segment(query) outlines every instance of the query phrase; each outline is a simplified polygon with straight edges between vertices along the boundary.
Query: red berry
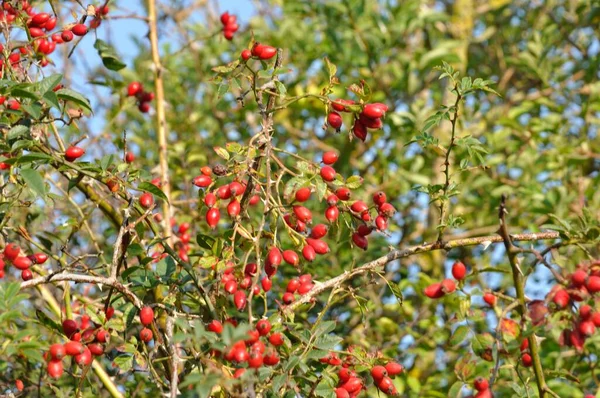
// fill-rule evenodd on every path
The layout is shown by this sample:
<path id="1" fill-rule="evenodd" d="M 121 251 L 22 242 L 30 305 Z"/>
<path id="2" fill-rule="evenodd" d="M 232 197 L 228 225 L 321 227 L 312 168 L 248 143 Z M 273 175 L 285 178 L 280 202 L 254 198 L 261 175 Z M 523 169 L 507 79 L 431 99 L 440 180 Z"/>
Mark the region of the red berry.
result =
<path id="1" fill-rule="evenodd" d="M 83 24 L 77 24 L 71 28 L 71 32 L 72 31 L 74 35 L 79 36 L 83 36 L 88 32 L 88 28 Z"/>
<path id="2" fill-rule="evenodd" d="M 328 253 L 330 250 L 328 245 L 325 241 L 318 239 L 307 238 L 306 241 L 310 246 L 312 246 L 316 253 L 322 255 Z"/>
<path id="3" fill-rule="evenodd" d="M 218 208 L 211 208 L 207 211 L 206 216 L 206 221 L 210 228 L 213 229 L 217 226 L 220 219 L 220 213 Z"/>
<path id="4" fill-rule="evenodd" d="M 272 287 L 272 280 L 268 277 L 264 277 L 261 281 L 261 283 L 262 289 L 266 292 L 270 291 Z"/>
<path id="5" fill-rule="evenodd" d="M 367 128 L 358 120 L 356 120 L 353 127 L 353 135 L 360 140 L 364 142 L 366 140 L 368 132 L 367 133 Z"/>
<path id="6" fill-rule="evenodd" d="M 106 320 L 110 320 L 114 314 L 115 311 L 114 308 L 109 306 L 106 310 L 105 314 Z M 63 325 L 64 327 L 64 324 Z"/>
<path id="7" fill-rule="evenodd" d="M 591 321 L 584 321 L 579 324 L 579 332 L 584 336 L 590 336 L 594 334 L 595 330 L 595 326 L 593 322 Z"/>
<path id="8" fill-rule="evenodd" d="M 600 328 L 600 312 L 596 312 L 592 314 L 591 319 L 592 323 L 598 328 Z"/>
<path id="9" fill-rule="evenodd" d="M 296 201 L 300 202 L 304 202 L 307 201 L 310 197 L 311 193 L 311 189 L 308 187 L 305 187 L 301 188 L 296 192 L 295 197 Z"/>
<path id="10" fill-rule="evenodd" d="M 28 257 L 22 256 L 20 256 L 13 260 L 13 264 L 17 269 L 22 270 L 26 270 L 30 268 L 32 264 L 32 262 Z"/>
<path id="11" fill-rule="evenodd" d="M 287 285 L 286 287 L 286 291 L 291 293 L 295 293 L 300 285 L 300 283 L 299 279 L 295 278 L 293 278 L 289 280 Z"/>
<path id="12" fill-rule="evenodd" d="M 128 96 L 135 96 L 139 94 L 143 91 L 143 87 L 142 87 L 141 83 L 136 81 L 129 84 L 127 90 Z"/>
<path id="13" fill-rule="evenodd" d="M 225 284 L 224 289 L 228 294 L 233 294 L 237 291 L 238 287 L 238 286 L 237 282 L 233 279 L 230 279 L 232 280 L 228 280 Z"/>
<path id="14" fill-rule="evenodd" d="M 379 213 L 389 218 L 394 216 L 396 209 L 389 203 L 382 203 L 378 208 Z"/>
<path id="15" fill-rule="evenodd" d="M 146 343 L 150 342 L 153 338 L 153 333 L 151 329 L 147 328 L 143 328 L 140 332 L 139 335 L 140 340 Z"/>
<path id="16" fill-rule="evenodd" d="M 306 261 L 313 262 L 316 257 L 316 252 L 314 248 L 310 245 L 308 244 L 304 246 L 302 250 L 303 257 L 304 257 Z"/>
<path id="17" fill-rule="evenodd" d="M 312 215 L 311 211 L 307 208 L 303 206 L 294 206 L 293 209 L 295 215 L 297 219 L 298 220 L 304 223 L 310 223 L 312 220 Z"/>
<path id="18" fill-rule="evenodd" d="M 350 207 L 353 212 L 360 214 L 368 210 L 368 206 L 365 202 L 358 200 L 359 201 L 355 201 Z"/>
<path id="19" fill-rule="evenodd" d="M 100 356 L 103 355 L 104 351 L 104 347 L 100 344 L 94 343 L 90 343 L 92 344 L 88 344 L 87 347 L 92 355 L 96 356 Z"/>
<path id="20" fill-rule="evenodd" d="M 280 346 L 284 344 L 284 340 L 282 334 L 280 333 L 274 333 L 270 336 L 269 337 L 269 341 L 272 345 L 276 346 Z"/>
<path id="21" fill-rule="evenodd" d="M 289 292 L 285 292 L 282 297 L 282 301 L 286 304 L 291 304 L 294 300 L 294 294 Z"/>
<path id="22" fill-rule="evenodd" d="M 135 159 L 135 155 L 131 152 L 127 152 L 125 156 L 125 161 L 128 163 L 133 163 Z"/>
<path id="23" fill-rule="evenodd" d="M 385 367 L 380 365 L 376 365 L 378 366 L 374 366 L 371 370 L 371 373 L 372 377 L 376 380 L 380 380 L 388 375 L 388 373 Z"/>
<path id="24" fill-rule="evenodd" d="M 258 267 L 256 263 L 247 263 L 244 269 L 244 274 L 247 276 L 254 276 L 256 273 L 258 269 Z"/>
<path id="25" fill-rule="evenodd" d="M 600 292 L 600 276 L 590 276 L 588 279 L 586 286 L 590 294 L 594 294 L 595 293 Z"/>
<path id="26" fill-rule="evenodd" d="M 81 354 L 85 351 L 85 347 L 78 341 L 70 341 L 64 344 L 65 354 L 69 356 L 76 356 Z"/>
<path id="27" fill-rule="evenodd" d="M 338 219 L 339 215 L 339 209 L 335 206 L 330 206 L 326 211 L 325 215 L 326 219 L 330 222 L 334 222 Z"/>
<path id="28" fill-rule="evenodd" d="M 66 30 L 61 33 L 61 38 L 64 42 L 68 42 L 72 41 L 74 37 L 73 32 L 69 31 L 70 30 Z"/>
<path id="29" fill-rule="evenodd" d="M 455 279 L 460 280 L 464 279 L 466 275 L 467 270 L 465 265 L 462 262 L 458 261 L 453 264 L 452 269 L 452 274 Z"/>
<path id="30" fill-rule="evenodd" d="M 352 100 L 342 99 L 337 99 L 331 103 L 332 108 L 335 110 L 339 112 L 348 112 L 350 111 L 347 105 L 352 105 L 356 103 Z"/>
<path id="31" fill-rule="evenodd" d="M 367 250 L 368 246 L 368 241 L 366 237 L 361 235 L 357 233 L 353 233 L 352 236 L 352 240 L 355 245 L 360 248 L 364 250 Z"/>
<path id="32" fill-rule="evenodd" d="M 4 257 L 10 261 L 12 261 L 18 257 L 20 253 L 20 247 L 14 243 L 8 243 L 3 251 Z"/>
<path id="33" fill-rule="evenodd" d="M 154 312 L 152 308 L 148 306 L 144 306 L 140 311 L 139 318 L 140 316 L 140 322 L 145 326 L 149 325 L 153 322 L 154 318 Z"/>
<path id="34" fill-rule="evenodd" d="M 586 281 L 588 275 L 585 271 L 580 269 L 576 271 L 572 274 L 571 279 L 572 282 L 575 287 L 580 287 L 584 285 Z"/>
<path id="35" fill-rule="evenodd" d="M 246 49 L 241 52 L 241 58 L 246 61 L 251 58 L 252 54 L 250 50 Z"/>
<path id="36" fill-rule="evenodd" d="M 273 366 L 279 363 L 279 356 L 275 350 L 271 349 L 264 355 L 264 364 L 269 366 Z"/>
<path id="37" fill-rule="evenodd" d="M 570 297 L 567 291 L 563 289 L 559 289 L 561 290 L 556 291 L 554 296 L 552 300 L 557 306 L 560 309 L 566 308 L 570 301 Z"/>
<path id="38" fill-rule="evenodd" d="M 52 378 L 57 379 L 61 377 L 64 371 L 62 361 L 60 360 L 53 360 L 48 363 L 48 365 L 47 369 L 48 375 Z"/>
<path id="39" fill-rule="evenodd" d="M 451 279 L 444 279 L 441 284 L 441 286 L 445 294 L 454 292 L 456 288 L 456 283 Z"/>
<path id="40" fill-rule="evenodd" d="M 335 129 L 337 132 L 341 128 L 343 121 L 340 115 L 336 112 L 330 112 L 327 117 L 327 121 L 329 125 Z"/>
<path id="41" fill-rule="evenodd" d="M 588 305 L 581 305 L 579 309 L 579 315 L 582 320 L 588 320 L 592 315 L 592 311 L 593 313 L 592 307 Z"/>
<path id="42" fill-rule="evenodd" d="M 444 296 L 444 291 L 442 288 L 442 284 L 440 283 L 434 283 L 424 288 L 424 293 L 427 297 L 435 299 L 439 298 L 443 296 Z"/>
<path id="43" fill-rule="evenodd" d="M 260 52 L 256 55 L 262 60 L 267 60 L 271 58 L 276 55 L 277 51 L 278 50 L 274 47 L 264 45 L 260 48 Z"/>
<path id="44" fill-rule="evenodd" d="M 217 200 L 216 195 L 210 192 L 206 194 L 204 198 L 204 202 L 207 207 L 213 207 L 216 203 Z"/>
<path id="45" fill-rule="evenodd" d="M 50 14 L 46 13 L 40 13 L 33 16 L 31 22 L 33 25 L 40 26 L 46 23 L 50 18 L 51 17 Z"/>
<path id="46" fill-rule="evenodd" d="M 61 344 L 54 344 L 52 345 L 51 345 L 49 350 L 49 354 L 52 360 L 61 360 L 66 354 L 64 346 Z"/>
<path id="47" fill-rule="evenodd" d="M 367 236 L 372 233 L 372 228 L 369 226 L 365 224 L 361 224 L 357 229 L 357 233 L 362 236 Z"/>
<path id="48" fill-rule="evenodd" d="M 105 343 L 109 341 L 110 337 L 110 333 L 107 331 L 103 329 L 99 329 L 96 333 L 96 340 L 101 343 Z"/>
<path id="49" fill-rule="evenodd" d="M 33 274 L 31 270 L 27 269 L 21 272 L 21 277 L 23 281 L 27 281 L 33 279 Z"/>
<path id="50" fill-rule="evenodd" d="M 289 264 L 293 266 L 297 266 L 299 263 L 299 256 L 295 251 L 291 250 L 285 250 L 282 254 L 284 260 Z"/>
<path id="51" fill-rule="evenodd" d="M 254 351 L 249 355 L 248 362 L 248 366 L 251 368 L 260 368 L 263 364 L 263 359 L 264 361 L 263 355 L 259 352 Z"/>
<path id="52" fill-rule="evenodd" d="M 383 216 L 380 215 L 376 217 L 375 222 L 376 227 L 379 231 L 383 231 L 387 229 L 388 225 L 387 222 L 387 218 Z"/>
<path id="53" fill-rule="evenodd" d="M 212 183 L 212 178 L 203 174 L 198 176 L 194 177 L 193 182 L 194 185 L 201 188 L 205 188 L 211 185 Z"/>
<path id="54" fill-rule="evenodd" d="M 379 389 L 384 393 L 390 395 L 396 395 L 396 390 L 392 380 L 388 377 L 384 377 L 379 380 L 376 381 L 376 384 Z"/>
<path id="55" fill-rule="evenodd" d="M 15 382 L 15 387 L 16 387 L 18 391 L 23 391 L 24 388 L 24 384 L 22 380 L 18 379 Z"/>
<path id="56" fill-rule="evenodd" d="M 239 201 L 235 199 L 232 199 L 228 205 L 227 208 L 228 215 L 232 218 L 237 218 L 241 210 L 241 205 Z"/>
<path id="57" fill-rule="evenodd" d="M 310 237 L 314 239 L 319 239 L 323 237 L 327 234 L 328 230 L 328 226 L 324 224 L 317 224 L 312 228 Z"/>
<path id="58" fill-rule="evenodd" d="M 322 158 L 322 162 L 327 165 L 331 165 L 335 163 L 338 159 L 339 156 L 336 152 L 330 151 L 324 153 Z"/>
<path id="59" fill-rule="evenodd" d="M 234 295 L 234 303 L 236 307 L 238 310 L 242 310 L 246 305 L 247 301 L 246 293 L 242 290 L 238 290 Z"/>
<path id="60" fill-rule="evenodd" d="M 373 196 L 373 202 L 377 205 L 379 206 L 386 202 L 387 196 L 386 198 L 386 194 L 382 191 L 377 191 Z"/>
<path id="61" fill-rule="evenodd" d="M 485 292 L 483 296 L 483 299 L 489 306 L 494 307 L 497 299 L 496 296 L 489 292 Z"/>
<path id="62" fill-rule="evenodd" d="M 350 393 L 354 393 L 360 391 L 362 388 L 362 380 L 357 377 L 353 377 L 348 380 L 348 381 L 344 383 L 341 387 Z"/>
<path id="63" fill-rule="evenodd" d="M 474 387 L 477 391 L 481 391 L 486 390 L 489 388 L 489 384 L 488 380 L 481 377 L 477 377 L 474 381 Z"/>
<path id="64" fill-rule="evenodd" d="M 256 329 L 262 337 L 269 333 L 271 329 L 271 325 L 268 319 L 262 319 L 257 322 L 256 327 Z"/>
<path id="65" fill-rule="evenodd" d="M 213 320 L 212 322 L 208 324 L 207 329 L 208 330 L 217 334 L 218 334 L 222 333 L 223 329 L 223 327 L 222 323 L 217 320 Z"/>
<path id="66" fill-rule="evenodd" d="M 145 192 L 140 196 L 139 201 L 140 205 L 145 209 L 148 209 L 152 207 L 154 203 L 154 199 L 152 194 Z"/>
<path id="67" fill-rule="evenodd" d="M 350 393 L 349 395 L 348 391 L 343 388 L 339 387 L 334 390 L 336 398 L 350 398 Z"/>
<path id="68" fill-rule="evenodd" d="M 402 365 L 395 362 L 389 362 L 389 363 L 385 365 L 385 367 L 388 373 L 388 375 L 392 377 L 402 373 L 404 371 L 404 367 Z"/>
<path id="69" fill-rule="evenodd" d="M 362 112 L 365 116 L 369 118 L 374 119 L 380 118 L 384 116 L 388 109 L 389 108 L 385 105 L 380 103 L 375 103 L 371 104 L 368 104 L 363 108 L 363 112 Z"/>
<path id="70" fill-rule="evenodd" d="M 65 158 L 66 160 L 71 162 L 77 159 L 85 154 L 85 150 L 83 148 L 75 146 L 70 146 L 65 152 Z"/>
<path id="71" fill-rule="evenodd" d="M 521 359 L 523 366 L 528 367 L 530 367 L 532 364 L 532 358 L 530 354 L 526 353 L 521 356 Z"/>
<path id="72" fill-rule="evenodd" d="M 330 182 L 335 180 L 336 176 L 336 171 L 330 166 L 326 166 L 321 167 L 320 174 L 321 176 L 324 181 Z"/>

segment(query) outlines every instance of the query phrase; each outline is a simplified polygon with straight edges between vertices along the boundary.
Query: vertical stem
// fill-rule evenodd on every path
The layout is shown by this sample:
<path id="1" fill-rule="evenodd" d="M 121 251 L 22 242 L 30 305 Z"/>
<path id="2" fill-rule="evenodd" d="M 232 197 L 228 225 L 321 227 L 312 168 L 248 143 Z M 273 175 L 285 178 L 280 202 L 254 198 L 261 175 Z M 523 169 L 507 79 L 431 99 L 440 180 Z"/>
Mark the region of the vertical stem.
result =
<path id="1" fill-rule="evenodd" d="M 168 161 L 167 126 L 164 105 L 165 101 L 162 75 L 163 70 L 160 58 L 158 43 L 157 23 L 156 0 L 148 0 L 148 20 L 150 31 L 151 53 L 155 71 L 155 90 L 156 104 L 157 130 L 159 149 L 159 160 L 162 188 L 168 200 L 162 203 L 163 219 L 162 223 L 163 231 L 163 238 L 169 238 L 169 244 L 173 245 L 170 223 L 171 215 L 170 206 L 171 196 L 169 176 Z"/>
<path id="2" fill-rule="evenodd" d="M 458 87 L 454 86 L 457 93 L 457 97 L 454 106 L 454 113 L 451 122 L 451 138 L 450 143 L 446 152 L 444 164 L 444 174 L 445 180 L 443 188 L 443 196 L 447 195 L 450 184 L 450 155 L 453 148 L 454 147 L 456 127 L 459 113 L 459 107 L 462 96 L 458 91 Z M 448 208 L 449 206 L 449 198 L 442 197 L 440 204 L 440 211 L 439 232 L 437 240 L 438 242 L 442 242 L 445 228 L 444 224 L 446 215 L 446 201 L 448 201 Z"/>
<path id="3" fill-rule="evenodd" d="M 517 253 L 516 249 L 512 242 L 510 235 L 509 235 L 505 217 L 507 213 L 506 204 L 506 198 L 503 194 L 499 211 L 500 226 L 498 232 L 503 239 L 509 261 L 510 262 L 517 299 L 519 304 L 517 308 L 522 318 L 526 315 L 526 304 L 524 288 L 525 284 L 524 276 L 518 264 Z M 528 338 L 529 348 L 533 363 L 533 368 L 539 393 L 540 398 L 545 398 L 550 390 L 546 384 L 540 357 L 537 341 L 535 334 L 531 334 Z"/>

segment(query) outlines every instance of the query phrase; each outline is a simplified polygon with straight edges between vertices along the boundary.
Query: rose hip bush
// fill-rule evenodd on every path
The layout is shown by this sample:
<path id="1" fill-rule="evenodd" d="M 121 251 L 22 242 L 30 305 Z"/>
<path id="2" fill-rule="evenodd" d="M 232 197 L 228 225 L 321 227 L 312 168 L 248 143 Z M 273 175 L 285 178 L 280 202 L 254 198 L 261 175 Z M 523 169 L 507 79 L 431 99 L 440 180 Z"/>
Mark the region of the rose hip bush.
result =
<path id="1" fill-rule="evenodd" d="M 554 5 L 551 10 L 526 2 L 453 3 L 401 2 L 265 2 L 249 16 L 230 5 L 219 13 L 204 3 L 146 1 L 138 16 L 123 1 L 94 3 L 3 0 L 0 17 L 0 390 L 16 396 L 261 396 L 598 397 L 597 361 L 600 345 L 600 208 L 599 179 L 597 10 L 585 2 Z M 111 25 L 138 22 L 137 55 L 125 60 L 111 44 Z"/>

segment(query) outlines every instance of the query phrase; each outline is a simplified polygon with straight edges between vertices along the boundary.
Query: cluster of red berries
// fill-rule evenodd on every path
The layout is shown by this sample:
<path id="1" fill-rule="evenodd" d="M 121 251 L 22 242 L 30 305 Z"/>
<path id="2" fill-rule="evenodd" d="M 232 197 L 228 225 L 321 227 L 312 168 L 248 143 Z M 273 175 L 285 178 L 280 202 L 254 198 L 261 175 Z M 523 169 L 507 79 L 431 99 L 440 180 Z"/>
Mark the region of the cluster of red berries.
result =
<path id="1" fill-rule="evenodd" d="M 145 91 L 142 84 L 136 81 L 129 84 L 127 90 L 127 95 L 130 97 L 136 97 L 137 101 L 138 108 L 140 112 L 145 113 L 149 112 L 150 108 L 150 104 L 154 99 L 154 93 Z"/>
<path id="2" fill-rule="evenodd" d="M 286 288 L 286 292 L 282 294 L 282 299 L 283 303 L 287 305 L 292 303 L 295 299 L 295 294 L 304 295 L 311 291 L 314 288 L 314 284 L 312 280 L 312 276 L 309 274 L 303 274 L 297 278 L 293 278 L 288 281 Z"/>
<path id="3" fill-rule="evenodd" d="M 379 390 L 388 395 L 397 395 L 397 391 L 393 383 L 392 378 L 404 371 L 403 366 L 395 362 L 388 362 L 385 366 L 379 365 L 374 366 L 371 370 L 371 374 L 375 382 L 375 384 Z"/>
<path id="4" fill-rule="evenodd" d="M 579 267 L 569 278 L 570 282 L 567 286 L 557 285 L 548 293 L 547 297 L 554 305 L 555 310 L 560 311 L 573 308 L 572 304 L 576 302 L 583 302 L 594 296 L 597 296 L 600 291 L 600 261 L 596 261 L 588 265 L 581 264 Z M 596 332 L 596 328 L 600 328 L 600 313 L 594 311 L 590 305 L 582 303 L 579 306 L 578 314 L 573 314 L 573 324 L 572 328 L 564 330 L 560 336 L 559 343 L 562 346 L 572 346 L 581 352 L 586 339 L 591 336 Z"/>
<path id="5" fill-rule="evenodd" d="M 252 286 L 252 279 L 256 274 L 258 268 L 256 263 L 248 263 L 244 268 L 243 275 L 236 277 L 234 270 L 234 265 L 232 262 L 228 262 L 227 266 L 224 271 L 221 280 L 225 292 L 233 296 L 233 301 L 236 308 L 241 311 L 246 307 L 248 296 L 247 298 L 246 290 L 252 288 L 252 293 L 254 297 L 260 294 L 260 286 L 256 285 Z"/>
<path id="6" fill-rule="evenodd" d="M 197 176 L 193 179 L 193 184 L 200 188 L 207 189 L 204 198 L 204 203 L 208 208 L 205 217 L 207 223 L 211 229 L 215 229 L 221 219 L 221 214 L 217 205 L 219 200 L 230 200 L 226 207 L 227 213 L 232 219 L 236 219 L 239 215 L 241 210 L 241 205 L 240 200 L 246 189 L 246 184 L 236 180 L 219 186 L 213 189 L 214 182 L 211 176 L 213 172 L 212 168 L 208 166 L 201 167 L 201 175 Z M 249 200 L 249 205 L 256 205 L 259 201 L 259 195 L 253 195 Z"/>
<path id="7" fill-rule="evenodd" d="M 18 48 L 14 48 L 15 52 L 11 53 L 7 61 L 0 63 L 0 72 L 6 64 L 16 68 L 20 67 L 20 56 L 25 55 L 34 56 L 40 60 L 39 64 L 43 67 L 47 66 L 49 63 L 47 56 L 55 51 L 56 45 L 72 41 L 75 36 L 83 36 L 87 34 L 89 28 L 83 23 L 77 23 L 66 27 L 59 32 L 51 33 L 56 27 L 57 23 L 57 18 L 47 13 L 43 12 L 37 13 L 27 0 L 21 0 L 17 6 L 5 1 L 0 10 L 0 22 L 4 22 L 8 24 L 12 24 L 23 17 L 26 21 L 28 36 L 32 39 L 31 44 L 27 44 Z M 109 13 L 108 5 L 95 8 L 95 17 L 90 23 L 90 28 L 94 29 L 99 26 L 102 18 Z"/>
<path id="8" fill-rule="evenodd" d="M 21 271 L 21 276 L 24 281 L 27 281 L 33 278 L 33 274 L 30 267 L 35 264 L 42 264 L 47 261 L 48 257 L 45 253 L 37 253 L 27 256 L 23 254 L 20 247 L 14 243 L 10 243 L 5 246 L 3 253 L 0 256 L 0 278 L 3 278 L 5 274 L 5 260 Z"/>
<path id="9" fill-rule="evenodd" d="M 144 327 L 140 330 L 139 336 L 140 340 L 146 343 L 150 342 L 153 338 L 153 333 L 151 329 L 146 326 L 151 325 L 154 320 L 154 312 L 152 308 L 148 306 L 144 306 L 146 307 L 141 308 L 139 315 L 140 321 Z"/>
<path id="10" fill-rule="evenodd" d="M 339 112 L 353 113 L 354 117 L 354 122 L 352 130 L 354 136 L 364 142 L 368 135 L 368 129 L 381 129 L 383 125 L 382 119 L 385 115 L 388 109 L 387 105 L 380 103 L 373 103 L 365 104 L 359 111 L 355 111 L 356 104 L 355 101 L 346 99 L 339 99 L 331 102 L 331 108 L 334 108 L 327 114 L 327 123 L 337 131 L 340 131 L 343 123 L 343 119 Z"/>
<path id="11" fill-rule="evenodd" d="M 378 213 L 372 224 L 371 208 L 364 202 L 360 200 L 355 201 L 350 204 L 351 192 L 347 187 L 339 187 L 326 196 L 326 201 L 328 206 L 325 212 L 325 217 L 331 224 L 338 219 L 340 212 L 340 207 L 361 222 L 352 236 L 353 243 L 358 247 L 364 250 L 368 248 L 367 236 L 375 229 L 382 231 L 387 230 L 388 219 L 394 215 L 396 210 L 387 200 L 385 192 L 379 191 L 373 195 L 373 201 Z M 328 244 L 320 239 L 326 235 L 328 228 L 323 224 L 318 224 L 312 230 L 302 251 L 303 257 L 308 261 L 313 261 L 317 254 L 327 254 L 329 250 Z M 284 220 L 289 227 L 300 233 L 307 232 L 307 224 L 312 224 L 312 212 L 306 207 L 299 205 L 293 205 L 293 212 L 284 215 Z M 321 167 L 319 172 L 321 179 L 327 183 L 335 181 L 338 175 L 332 166 L 338 159 L 338 154 L 334 152 L 327 152 L 323 154 L 322 161 L 325 165 Z M 310 188 L 304 187 L 298 190 L 295 195 L 295 202 L 301 203 L 307 201 L 310 197 L 311 192 Z"/>
<path id="12" fill-rule="evenodd" d="M 178 225 L 173 225 L 174 230 L 178 240 L 175 245 L 178 252 L 178 254 L 182 261 L 188 262 L 189 260 L 188 254 L 190 250 L 190 246 L 189 243 L 191 239 L 190 229 L 191 227 L 190 223 L 184 222 Z M 173 218 L 172 220 L 173 224 L 176 221 Z"/>
<path id="13" fill-rule="evenodd" d="M 257 42 L 252 45 L 252 50 L 246 49 L 241 52 L 241 57 L 245 62 L 251 58 L 256 58 L 262 60 L 268 60 L 274 57 L 278 50 L 274 47 L 262 44 Z"/>
<path id="14" fill-rule="evenodd" d="M 320 362 L 332 366 L 342 366 L 338 372 L 338 384 L 335 390 L 336 398 L 353 398 L 358 396 L 365 387 L 365 382 L 353 368 L 354 362 L 354 358 L 348 355 L 344 361 L 331 351 L 328 355 L 320 359 Z M 384 365 L 377 365 L 372 367 L 370 372 L 376 386 L 379 390 L 387 395 L 396 396 L 397 392 L 392 379 L 396 376 L 404 372 L 404 368 L 402 365 L 392 361 Z M 352 351 L 354 347 L 349 347 L 348 351 Z"/>
<path id="15" fill-rule="evenodd" d="M 256 369 L 266 366 L 275 366 L 279 363 L 280 359 L 278 351 L 278 347 L 282 346 L 285 342 L 282 334 L 278 332 L 271 333 L 271 323 L 266 319 L 262 319 L 257 322 L 255 329 L 248 331 L 248 339 L 237 341 L 223 351 L 215 350 L 211 351 L 215 357 L 222 357 L 226 360 L 241 366 L 246 363 L 248 368 L 239 367 L 234 373 L 234 378 L 239 378 L 246 372 L 247 368 L 251 369 Z M 208 330 L 216 334 L 221 334 L 223 330 L 223 325 L 219 320 L 214 320 L 206 326 Z M 226 321 L 237 327 L 237 321 L 230 319 Z"/>
<path id="16" fill-rule="evenodd" d="M 455 291 L 456 289 L 456 284 L 454 280 L 450 279 L 444 279 L 443 281 L 438 283 L 434 283 L 428 286 L 424 290 L 424 294 L 428 297 L 433 299 L 437 299 Z M 458 261 L 453 264 L 452 269 L 452 274 L 455 279 L 459 281 L 465 278 L 467 271 L 466 266 L 462 262 Z"/>
<path id="17" fill-rule="evenodd" d="M 239 26 L 237 23 L 237 17 L 234 15 L 227 13 L 229 12 L 225 12 L 220 16 L 220 20 L 223 26 L 223 33 L 224 37 L 228 40 L 232 40 L 235 33 L 239 28 Z"/>
<path id="18" fill-rule="evenodd" d="M 90 317 L 86 315 L 82 315 L 78 321 L 67 319 L 62 322 L 62 328 L 65 335 L 70 341 L 64 344 L 57 343 L 50 346 L 49 350 L 45 355 L 45 359 L 48 360 L 47 369 L 48 375 L 53 378 L 60 378 L 64 370 L 62 360 L 65 356 L 72 356 L 76 364 L 82 367 L 89 366 L 95 356 L 100 356 L 104 354 L 105 344 L 110 340 L 110 332 L 98 325 L 91 322 Z M 106 312 L 106 320 L 108 320 L 114 315 L 114 309 L 110 306 Z"/>

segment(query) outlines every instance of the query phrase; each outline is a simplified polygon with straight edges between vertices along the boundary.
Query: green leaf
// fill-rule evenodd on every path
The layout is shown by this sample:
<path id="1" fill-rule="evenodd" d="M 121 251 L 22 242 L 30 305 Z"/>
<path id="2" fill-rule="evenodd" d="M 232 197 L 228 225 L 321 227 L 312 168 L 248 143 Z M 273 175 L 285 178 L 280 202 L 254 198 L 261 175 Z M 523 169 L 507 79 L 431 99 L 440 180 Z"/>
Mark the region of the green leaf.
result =
<path id="1" fill-rule="evenodd" d="M 70 89 L 62 88 L 55 93 L 59 99 L 72 102 L 82 107 L 91 112 L 92 112 L 91 106 L 89 100 L 82 95 Z"/>
<path id="2" fill-rule="evenodd" d="M 43 96 L 49 92 L 53 92 L 51 91 L 61 82 L 63 78 L 63 74 L 54 74 L 44 79 L 38 83 L 38 89 Z"/>
<path id="3" fill-rule="evenodd" d="M 155 185 L 151 183 L 147 182 L 142 182 L 137 186 L 138 190 L 139 190 L 151 193 L 155 196 L 163 200 L 168 201 L 166 196 L 162 190 Z"/>
<path id="4" fill-rule="evenodd" d="M 60 106 L 58 98 L 55 92 L 53 91 L 49 91 L 44 94 L 42 99 L 45 103 L 51 107 L 58 108 L 60 108 Z"/>
<path id="5" fill-rule="evenodd" d="M 119 368 L 120 373 L 127 373 L 132 368 L 133 364 L 133 356 L 131 355 L 124 355 L 114 358 L 113 362 L 115 366 L 115 367 Z"/>
<path id="6" fill-rule="evenodd" d="M 221 147 L 216 146 L 213 148 L 217 155 L 227 161 L 228 160 L 230 159 L 230 156 L 226 149 Z"/>
<path id="7" fill-rule="evenodd" d="M 43 179 L 41 175 L 37 170 L 25 168 L 26 169 L 21 169 L 20 174 L 24 180 L 26 184 L 32 191 L 34 193 L 43 198 L 46 196 L 46 186 Z"/>
<path id="8" fill-rule="evenodd" d="M 461 325 L 456 328 L 449 341 L 452 346 L 455 346 L 460 344 L 464 342 L 466 337 L 469 332 L 469 327 L 465 325 Z"/>
<path id="9" fill-rule="evenodd" d="M 117 71 L 127 67 L 120 59 L 114 48 L 104 41 L 100 39 L 97 39 L 93 47 L 98 51 L 99 56 L 100 56 L 105 67 L 110 70 Z"/>
<path id="10" fill-rule="evenodd" d="M 10 141 L 17 139 L 21 137 L 26 136 L 29 131 L 29 127 L 22 125 L 17 125 L 13 127 L 8 131 L 8 133 L 6 139 Z"/>
<path id="11" fill-rule="evenodd" d="M 346 186 L 350 189 L 355 189 L 359 188 L 362 184 L 363 183 L 363 179 L 362 177 L 357 175 L 354 175 L 349 177 L 346 181 Z"/>
<path id="12" fill-rule="evenodd" d="M 230 72 L 234 70 L 240 63 L 239 59 L 236 59 L 236 60 L 229 63 L 225 65 L 214 67 L 211 69 L 215 72 L 221 74 L 225 74 Z"/>

